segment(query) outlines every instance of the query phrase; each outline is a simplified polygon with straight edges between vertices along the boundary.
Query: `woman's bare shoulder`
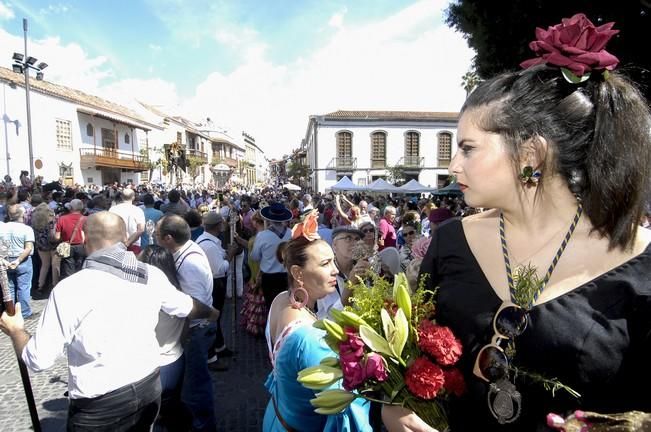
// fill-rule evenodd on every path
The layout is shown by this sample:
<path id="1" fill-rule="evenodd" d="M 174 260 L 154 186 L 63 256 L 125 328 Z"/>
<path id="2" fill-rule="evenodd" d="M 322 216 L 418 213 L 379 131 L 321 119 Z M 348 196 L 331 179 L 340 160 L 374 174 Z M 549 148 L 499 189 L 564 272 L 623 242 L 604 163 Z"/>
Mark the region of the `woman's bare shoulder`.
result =
<path id="1" fill-rule="evenodd" d="M 493 229 L 499 217 L 499 210 L 491 209 L 469 216 L 463 218 L 462 223 L 464 230 L 466 234 L 485 230 L 483 229 L 489 228 Z"/>

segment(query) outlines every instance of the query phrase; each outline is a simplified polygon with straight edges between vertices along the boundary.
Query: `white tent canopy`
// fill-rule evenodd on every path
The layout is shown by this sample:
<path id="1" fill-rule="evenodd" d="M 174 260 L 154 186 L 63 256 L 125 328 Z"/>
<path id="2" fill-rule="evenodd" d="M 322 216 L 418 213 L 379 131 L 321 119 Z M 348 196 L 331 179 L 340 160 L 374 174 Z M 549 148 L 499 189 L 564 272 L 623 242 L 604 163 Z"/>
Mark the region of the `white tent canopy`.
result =
<path id="1" fill-rule="evenodd" d="M 405 193 L 421 193 L 432 192 L 436 191 L 436 188 L 427 187 L 423 185 L 416 180 L 414 178 L 399 188 Z"/>
<path id="2" fill-rule="evenodd" d="M 291 183 L 287 183 L 282 186 L 282 187 L 291 191 L 300 191 L 301 189 L 301 187 L 297 185 Z"/>
<path id="3" fill-rule="evenodd" d="M 345 176 L 339 180 L 339 181 L 329 188 L 331 190 L 336 192 L 339 191 L 355 191 L 360 190 L 365 188 L 356 185 L 346 176 Z"/>
<path id="4" fill-rule="evenodd" d="M 370 192 L 394 193 L 400 193 L 405 191 L 389 183 L 385 179 L 379 178 L 373 182 L 364 189 Z"/>

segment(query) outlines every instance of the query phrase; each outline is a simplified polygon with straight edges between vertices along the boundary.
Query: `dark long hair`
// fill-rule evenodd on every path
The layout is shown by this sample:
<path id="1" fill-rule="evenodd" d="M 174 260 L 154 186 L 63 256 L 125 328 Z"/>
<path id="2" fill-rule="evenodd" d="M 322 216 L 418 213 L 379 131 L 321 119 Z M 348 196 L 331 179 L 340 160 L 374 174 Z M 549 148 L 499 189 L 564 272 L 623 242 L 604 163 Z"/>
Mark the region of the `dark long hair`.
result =
<path id="1" fill-rule="evenodd" d="M 176 268 L 173 256 L 167 249 L 157 245 L 149 245 L 140 252 L 138 258 L 140 261 L 154 266 L 160 269 L 167 277 L 170 283 L 180 290 L 180 284 L 178 280 Z"/>
<path id="2" fill-rule="evenodd" d="M 651 116 L 646 102 L 634 85 L 618 72 L 610 72 L 607 77 L 594 70 L 589 80 L 577 85 L 566 82 L 558 68 L 541 65 L 520 71 L 501 74 L 480 84 L 469 96 L 461 112 L 482 108 L 476 125 L 486 131 L 499 134 L 504 140 L 513 158 L 514 173 L 519 170 L 520 145 L 531 138 L 544 137 L 551 147 L 543 168 L 561 175 L 575 194 L 581 198 L 585 213 L 598 233 L 608 238 L 610 248 L 618 247 L 624 249 L 631 247 L 635 239 L 637 224 L 641 217 L 651 189 L 649 174 L 651 163 Z M 544 188 L 545 171 L 538 188 Z"/>

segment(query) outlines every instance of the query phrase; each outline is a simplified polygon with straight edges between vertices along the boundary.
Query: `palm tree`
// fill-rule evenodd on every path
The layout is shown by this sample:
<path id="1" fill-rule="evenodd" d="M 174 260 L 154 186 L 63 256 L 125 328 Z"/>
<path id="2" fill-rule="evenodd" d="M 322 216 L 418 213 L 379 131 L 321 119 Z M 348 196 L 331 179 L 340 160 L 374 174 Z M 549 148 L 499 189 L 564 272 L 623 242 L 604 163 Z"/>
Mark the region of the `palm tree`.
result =
<path id="1" fill-rule="evenodd" d="M 462 84 L 461 82 L 463 88 L 466 92 L 467 97 L 472 91 L 479 83 L 481 80 L 477 73 L 473 70 L 466 72 L 462 77 Z"/>

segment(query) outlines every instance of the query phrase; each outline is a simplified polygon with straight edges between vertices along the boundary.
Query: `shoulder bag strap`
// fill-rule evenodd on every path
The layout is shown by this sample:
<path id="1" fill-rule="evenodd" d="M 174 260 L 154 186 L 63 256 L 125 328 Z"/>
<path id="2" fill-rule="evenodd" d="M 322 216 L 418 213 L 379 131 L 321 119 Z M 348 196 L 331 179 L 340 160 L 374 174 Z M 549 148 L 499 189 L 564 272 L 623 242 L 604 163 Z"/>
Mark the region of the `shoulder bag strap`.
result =
<path id="1" fill-rule="evenodd" d="M 84 218 L 84 216 L 82 215 L 75 225 L 72 232 L 69 243 L 72 245 L 72 240 L 73 240 L 78 228 L 80 224 Z M 82 242 L 83 244 L 83 241 Z"/>

